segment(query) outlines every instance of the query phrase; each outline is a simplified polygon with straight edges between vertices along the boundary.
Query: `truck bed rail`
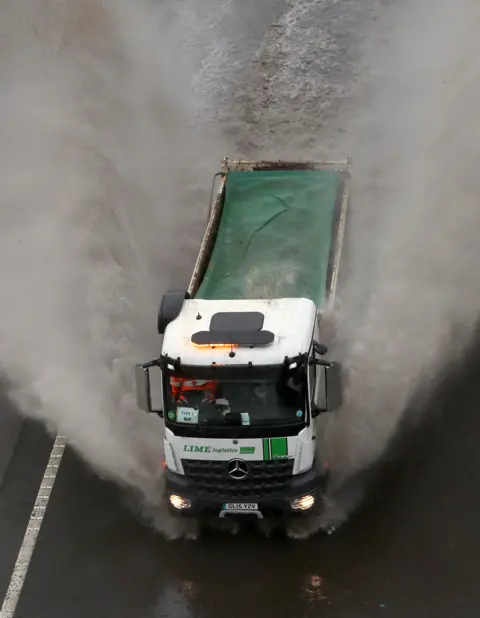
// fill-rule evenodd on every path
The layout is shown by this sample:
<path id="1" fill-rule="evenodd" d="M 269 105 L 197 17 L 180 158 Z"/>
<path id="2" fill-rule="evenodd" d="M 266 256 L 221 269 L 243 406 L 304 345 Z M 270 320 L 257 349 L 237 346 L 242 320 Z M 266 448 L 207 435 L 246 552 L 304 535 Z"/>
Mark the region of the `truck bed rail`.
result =
<path id="1" fill-rule="evenodd" d="M 278 160 L 274 161 L 264 160 L 253 161 L 243 160 L 231 160 L 226 157 L 222 160 L 222 173 L 225 174 L 231 171 L 290 170 L 313 170 L 336 169 L 350 176 L 352 159 L 348 158 L 344 160 L 336 161 L 286 161 Z"/>

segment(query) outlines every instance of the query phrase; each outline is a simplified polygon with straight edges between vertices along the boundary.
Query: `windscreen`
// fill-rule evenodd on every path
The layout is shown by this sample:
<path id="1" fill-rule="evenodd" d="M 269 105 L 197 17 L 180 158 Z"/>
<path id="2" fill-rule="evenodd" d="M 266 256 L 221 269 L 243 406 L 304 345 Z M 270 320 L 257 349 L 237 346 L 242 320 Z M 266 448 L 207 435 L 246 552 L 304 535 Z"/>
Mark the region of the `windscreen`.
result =
<path id="1" fill-rule="evenodd" d="M 280 366 L 258 371 L 242 372 L 241 376 L 236 377 L 233 371 L 230 375 L 214 373 L 206 376 L 203 371 L 201 376 L 176 374 L 168 372 L 165 377 L 166 413 L 166 422 L 202 426 L 206 425 L 221 426 L 228 424 L 247 426 L 263 426 L 297 424 L 305 421 L 306 399 L 306 381 L 303 368 L 294 373 Z"/>

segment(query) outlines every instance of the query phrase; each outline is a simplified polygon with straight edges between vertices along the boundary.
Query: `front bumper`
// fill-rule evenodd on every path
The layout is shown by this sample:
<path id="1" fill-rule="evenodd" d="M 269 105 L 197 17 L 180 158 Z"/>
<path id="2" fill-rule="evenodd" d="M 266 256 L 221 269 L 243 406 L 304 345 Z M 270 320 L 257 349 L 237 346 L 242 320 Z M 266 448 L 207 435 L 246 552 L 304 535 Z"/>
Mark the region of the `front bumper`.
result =
<path id="1" fill-rule="evenodd" d="M 192 517 L 200 519 L 207 519 L 228 517 L 242 519 L 251 518 L 255 519 L 272 518 L 280 518 L 305 515 L 321 512 L 322 498 L 326 482 L 326 471 L 315 467 L 304 473 L 293 476 L 281 491 L 272 496 L 244 496 L 240 502 L 245 503 L 258 504 L 256 510 L 229 510 L 225 509 L 225 504 L 238 504 L 240 500 L 227 494 L 211 496 L 194 485 L 189 477 L 177 474 L 167 469 L 165 473 L 165 488 L 167 503 L 171 514 L 178 517 Z M 291 501 L 305 496 L 313 496 L 314 500 L 312 504 L 308 509 L 300 510 L 292 508 Z M 173 494 L 173 500 L 179 507 L 181 503 L 190 505 L 186 508 L 175 508 L 172 504 L 170 498 Z"/>

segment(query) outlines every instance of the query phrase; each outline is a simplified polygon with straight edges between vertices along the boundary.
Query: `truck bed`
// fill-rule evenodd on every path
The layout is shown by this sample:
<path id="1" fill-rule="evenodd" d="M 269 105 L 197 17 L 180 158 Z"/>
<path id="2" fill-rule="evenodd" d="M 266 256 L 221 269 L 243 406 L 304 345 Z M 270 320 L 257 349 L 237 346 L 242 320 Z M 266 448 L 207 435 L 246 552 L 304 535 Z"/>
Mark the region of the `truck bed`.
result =
<path id="1" fill-rule="evenodd" d="M 346 205 L 345 169 L 315 169 L 315 164 L 298 164 L 278 163 L 251 165 L 228 165 L 219 195 L 210 217 L 210 241 L 204 249 L 203 267 L 197 269 L 197 285 L 192 286 L 193 297 L 207 299 L 249 299 L 303 297 L 312 299 L 319 307 L 323 305 L 331 288 L 335 257 L 339 248 L 339 233 L 342 212 Z"/>

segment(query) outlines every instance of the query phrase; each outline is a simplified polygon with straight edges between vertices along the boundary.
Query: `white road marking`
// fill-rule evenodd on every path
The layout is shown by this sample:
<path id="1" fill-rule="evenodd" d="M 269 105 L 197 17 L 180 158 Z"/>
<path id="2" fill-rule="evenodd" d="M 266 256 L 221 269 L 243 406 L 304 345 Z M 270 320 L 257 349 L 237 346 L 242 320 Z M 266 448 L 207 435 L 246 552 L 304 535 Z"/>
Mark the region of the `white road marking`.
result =
<path id="1" fill-rule="evenodd" d="M 6 594 L 0 612 L 0 618 L 13 618 L 22 591 L 29 566 L 48 504 L 66 446 L 66 439 L 62 436 L 57 436 L 53 445 L 49 460 L 45 470 L 23 539 Z"/>

